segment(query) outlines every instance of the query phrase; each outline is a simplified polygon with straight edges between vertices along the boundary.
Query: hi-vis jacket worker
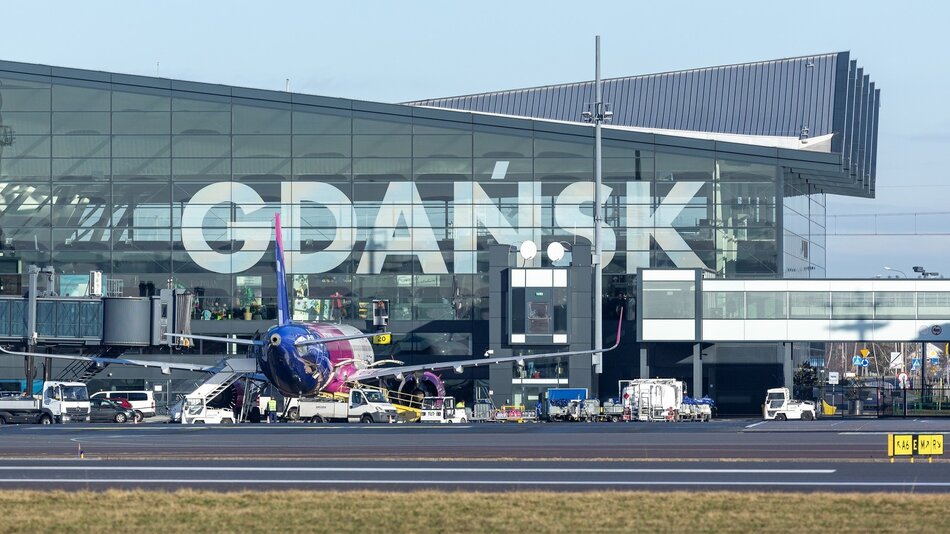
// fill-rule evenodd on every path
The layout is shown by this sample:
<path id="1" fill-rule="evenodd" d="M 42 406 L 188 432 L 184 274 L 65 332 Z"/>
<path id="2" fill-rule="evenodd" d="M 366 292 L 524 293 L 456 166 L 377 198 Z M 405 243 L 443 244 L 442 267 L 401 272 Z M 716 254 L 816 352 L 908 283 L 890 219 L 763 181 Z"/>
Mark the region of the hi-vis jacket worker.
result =
<path id="1" fill-rule="evenodd" d="M 277 418 L 277 413 L 276 415 L 277 407 L 277 402 L 275 398 L 271 398 L 268 402 L 268 418 L 270 423 L 275 423 Z"/>

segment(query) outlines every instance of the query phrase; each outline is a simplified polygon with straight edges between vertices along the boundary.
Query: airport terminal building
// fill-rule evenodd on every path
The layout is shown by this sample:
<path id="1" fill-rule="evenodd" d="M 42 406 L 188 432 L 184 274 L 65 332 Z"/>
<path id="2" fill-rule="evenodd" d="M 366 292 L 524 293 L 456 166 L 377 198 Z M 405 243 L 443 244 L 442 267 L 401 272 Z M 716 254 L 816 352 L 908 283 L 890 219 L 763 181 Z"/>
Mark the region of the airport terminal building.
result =
<path id="1" fill-rule="evenodd" d="M 590 295 L 590 281 L 574 275 L 548 296 L 555 312 L 544 327 L 554 337 L 535 344 L 507 337 L 490 348 L 493 331 L 505 331 L 518 310 L 492 303 L 492 272 L 502 273 L 510 290 L 514 270 L 589 266 L 592 229 L 594 130 L 580 118 L 593 96 L 593 81 L 391 104 L 0 61 L 0 294 L 23 295 L 29 264 L 54 267 L 60 296 L 86 296 L 90 271 L 102 271 L 110 295 L 143 296 L 171 286 L 194 293 L 193 333 L 249 337 L 273 324 L 276 311 L 273 216 L 281 213 L 295 320 L 343 321 L 365 329 L 373 299 L 388 299 L 394 343 L 379 353 L 411 364 L 479 356 L 492 347 L 523 354 L 590 344 L 590 313 L 571 293 Z M 604 270 L 604 338 L 613 338 L 620 310 L 634 311 L 638 268 L 690 267 L 716 278 L 821 278 L 825 276 L 825 199 L 828 194 L 874 197 L 879 90 L 847 52 L 605 80 L 604 93 L 614 119 L 603 128 Z M 602 373 L 587 360 L 472 370 L 444 379 L 455 396 L 471 398 L 476 385 L 490 386 L 498 403 L 530 404 L 542 388 L 565 385 L 590 387 L 602 398 L 616 395 L 617 380 L 639 377 L 642 357 L 649 357 L 650 375 L 692 379 L 692 345 L 665 344 L 644 353 L 636 341 L 634 316 L 626 313 L 622 346 L 604 357 Z M 780 351 L 772 344 L 718 344 L 703 348 L 703 389 L 728 413 L 758 406 L 763 389 L 781 383 Z M 124 369 L 99 379 L 105 387 L 166 383 L 146 370 Z M 234 348 L 203 341 L 177 356 L 185 360 L 217 360 Z M 528 261 L 498 247 L 533 241 L 542 252 Z M 568 250 L 567 258 L 554 263 L 542 251 L 555 241 Z M 3 378 L 22 376 L 22 362 L 0 362 Z"/>

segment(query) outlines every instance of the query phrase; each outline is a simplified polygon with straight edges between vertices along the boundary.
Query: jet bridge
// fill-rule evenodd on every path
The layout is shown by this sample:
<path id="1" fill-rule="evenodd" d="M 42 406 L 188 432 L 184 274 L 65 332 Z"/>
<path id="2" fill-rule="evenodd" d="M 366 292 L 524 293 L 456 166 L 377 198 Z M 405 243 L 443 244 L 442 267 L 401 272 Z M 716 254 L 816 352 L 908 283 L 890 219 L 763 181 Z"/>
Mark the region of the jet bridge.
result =
<path id="1" fill-rule="evenodd" d="M 165 336 L 166 332 L 190 334 L 191 295 L 183 290 L 162 290 L 161 296 L 145 297 L 40 297 L 35 299 L 35 328 L 31 329 L 29 323 L 30 298 L 24 297 L 0 296 L 0 343 L 11 344 L 143 347 L 181 343 Z"/>
<path id="2" fill-rule="evenodd" d="M 639 273 L 637 307 L 638 341 L 737 342 L 849 342 L 858 341 L 881 342 L 950 342 L 950 280 L 932 279 L 790 279 L 776 280 L 754 279 L 707 279 L 702 276 L 703 271 L 690 269 L 641 269 Z"/>
<path id="3" fill-rule="evenodd" d="M 780 352 L 786 388 L 792 386 L 792 344 L 798 342 L 893 342 L 950 343 L 950 279 L 708 279 L 704 271 L 696 269 L 639 269 L 638 274 L 637 301 L 637 341 L 641 342 L 640 357 L 641 376 L 649 376 L 647 343 L 683 342 L 693 343 L 693 392 L 702 391 L 702 344 L 755 342 L 775 344 Z"/>

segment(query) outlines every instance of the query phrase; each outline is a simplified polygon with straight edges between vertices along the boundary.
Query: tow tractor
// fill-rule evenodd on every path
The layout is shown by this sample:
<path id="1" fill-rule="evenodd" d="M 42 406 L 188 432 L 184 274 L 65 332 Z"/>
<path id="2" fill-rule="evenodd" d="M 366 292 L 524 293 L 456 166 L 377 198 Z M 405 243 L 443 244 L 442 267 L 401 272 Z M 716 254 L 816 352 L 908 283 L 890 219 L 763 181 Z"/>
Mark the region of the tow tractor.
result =
<path id="1" fill-rule="evenodd" d="M 816 406 L 814 402 L 796 400 L 792 399 L 788 388 L 774 388 L 768 390 L 766 399 L 763 409 L 763 416 L 765 420 L 776 420 L 783 421 L 789 419 L 796 419 L 809 421 L 816 419 Z"/>
<path id="2" fill-rule="evenodd" d="M 456 407 L 454 397 L 424 397 L 422 405 L 422 409 L 421 422 L 448 423 L 467 423 L 467 415 L 464 408 L 460 407 Z"/>

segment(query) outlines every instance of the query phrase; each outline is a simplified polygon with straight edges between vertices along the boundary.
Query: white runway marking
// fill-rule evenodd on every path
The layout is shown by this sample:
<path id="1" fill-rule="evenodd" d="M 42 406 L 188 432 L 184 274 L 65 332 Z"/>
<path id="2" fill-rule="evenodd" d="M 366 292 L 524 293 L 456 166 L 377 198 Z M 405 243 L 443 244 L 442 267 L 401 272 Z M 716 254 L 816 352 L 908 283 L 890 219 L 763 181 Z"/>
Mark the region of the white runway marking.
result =
<path id="1" fill-rule="evenodd" d="M 497 473 L 501 472 L 540 473 L 666 474 L 834 474 L 837 469 L 797 469 L 687 468 L 515 468 L 449 467 L 414 467 L 409 469 L 402 467 L 270 467 L 236 466 L 105 466 L 98 465 L 84 466 L 71 465 L 65 466 L 46 465 L 42 466 L 0 466 L 0 471 L 99 471 L 166 472 L 170 471 L 191 472 L 370 472 L 378 473 L 385 472 L 472 473 Z"/>
<path id="2" fill-rule="evenodd" d="M 765 423 L 767 421 L 760 421 L 762 422 L 755 423 L 748 425 L 745 426 L 745 428 L 752 428 L 760 425 Z"/>

